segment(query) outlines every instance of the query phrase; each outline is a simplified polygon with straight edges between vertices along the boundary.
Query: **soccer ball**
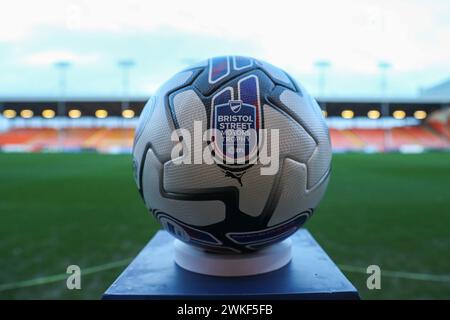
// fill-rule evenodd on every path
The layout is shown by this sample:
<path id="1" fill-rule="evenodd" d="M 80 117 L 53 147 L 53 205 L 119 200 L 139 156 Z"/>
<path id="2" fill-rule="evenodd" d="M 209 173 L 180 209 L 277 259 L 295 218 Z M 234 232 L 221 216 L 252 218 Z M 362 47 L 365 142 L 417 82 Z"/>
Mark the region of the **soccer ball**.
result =
<path id="1" fill-rule="evenodd" d="M 300 228 L 311 216 L 326 190 L 330 174 L 331 148 L 328 130 L 320 108 L 315 100 L 284 71 L 266 62 L 248 57 L 234 56 L 212 58 L 179 72 L 163 85 L 147 103 L 141 114 L 135 135 L 133 150 L 133 161 L 135 181 L 146 205 L 165 230 L 186 243 L 203 248 L 208 251 L 223 253 L 241 253 L 254 251 L 287 238 Z"/>

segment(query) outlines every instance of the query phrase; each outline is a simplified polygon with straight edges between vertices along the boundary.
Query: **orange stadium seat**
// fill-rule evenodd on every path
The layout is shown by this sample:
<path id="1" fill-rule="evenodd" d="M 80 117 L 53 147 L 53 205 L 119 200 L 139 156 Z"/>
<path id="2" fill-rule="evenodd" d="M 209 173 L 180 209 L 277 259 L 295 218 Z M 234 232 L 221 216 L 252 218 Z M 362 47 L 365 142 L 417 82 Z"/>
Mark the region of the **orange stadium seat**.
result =
<path id="1" fill-rule="evenodd" d="M 385 138 L 385 131 L 381 129 L 352 129 L 352 131 L 366 146 L 375 147 L 380 150 L 384 150 Z"/>
<path id="2" fill-rule="evenodd" d="M 448 139 L 450 139 L 450 121 L 446 124 L 441 122 L 435 121 L 431 122 L 429 122 L 430 126 L 435 130 L 441 134 Z"/>
<path id="3" fill-rule="evenodd" d="M 330 128 L 330 132 L 331 142 L 333 149 L 338 150 L 352 150 L 357 149 L 357 147 L 349 137 L 342 133 L 342 130 L 338 130 L 336 129 Z"/>
<path id="4" fill-rule="evenodd" d="M 35 135 L 35 131 L 32 129 L 15 129 L 5 132 L 0 132 L 0 145 L 15 144 L 25 144 Z"/>
<path id="5" fill-rule="evenodd" d="M 116 148 L 127 150 L 131 149 L 133 143 L 134 129 L 128 128 L 70 128 L 60 131 L 49 128 L 28 128 L 24 129 L 12 129 L 6 132 L 0 133 L 0 146 L 15 145 L 23 145 L 28 147 L 34 151 L 50 148 L 61 147 L 69 149 L 73 148 L 88 149 L 95 149 L 101 151 L 107 151 Z M 330 133 L 332 146 L 335 151 L 347 151 L 368 149 L 382 151 L 388 149 L 397 149 L 405 145 L 419 145 L 429 148 L 449 148 L 448 138 L 436 132 L 442 132 L 434 127 L 434 131 L 426 126 L 413 126 L 393 128 L 389 130 L 356 128 L 352 129 L 338 129 L 330 128 Z"/>

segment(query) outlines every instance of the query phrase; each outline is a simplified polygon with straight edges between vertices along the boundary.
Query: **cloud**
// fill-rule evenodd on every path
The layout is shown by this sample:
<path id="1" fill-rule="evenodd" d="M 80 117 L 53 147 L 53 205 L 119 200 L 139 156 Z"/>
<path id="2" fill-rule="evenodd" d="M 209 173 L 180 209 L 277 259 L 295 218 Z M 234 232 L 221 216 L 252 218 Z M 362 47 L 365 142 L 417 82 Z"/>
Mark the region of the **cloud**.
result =
<path id="1" fill-rule="evenodd" d="M 0 42 L 17 43 L 33 36 L 33 32 L 40 27 L 45 26 L 51 26 L 56 27 L 61 26 L 64 22 L 64 18 L 59 14 L 65 6 L 64 1 L 53 1 L 49 0 L 37 1 L 29 1 L 19 0 L 13 1 L 1 0 L 0 4 L 1 8 L 0 13 Z"/>
<path id="2" fill-rule="evenodd" d="M 165 0 L 159 1 L 137 0 L 118 1 L 102 0 L 42 0 L 38 1 L 16 0 L 3 5 L 0 12 L 0 65 L 3 73 L 13 73 L 22 67 L 50 65 L 59 60 L 71 60 L 77 66 L 89 64 L 89 68 L 80 68 L 80 88 L 85 82 L 82 78 L 101 78 L 109 68 L 117 70 L 116 59 L 131 57 L 138 63 L 132 74 L 142 78 L 140 92 L 150 92 L 171 73 L 194 60 L 220 54 L 244 54 L 266 60 L 300 77 L 315 75 L 314 61 L 325 59 L 332 63 L 328 73 L 330 77 L 348 77 L 356 87 L 366 85 L 358 83 L 358 77 L 379 77 L 377 63 L 381 60 L 389 61 L 392 65 L 389 75 L 402 75 L 399 87 L 414 87 L 426 79 L 444 78 L 450 71 L 450 42 L 443 40 L 450 38 L 450 2 L 446 0 L 366 0 L 323 0 L 309 1 L 297 0 L 258 1 L 228 0 L 224 3 L 207 0 Z M 348 93 L 354 89 L 349 86 Z M 330 80 L 330 91 L 333 86 Z"/>
<path id="3" fill-rule="evenodd" d="M 374 73 L 377 60 L 389 60 L 400 70 L 416 69 L 443 62 L 449 68 L 450 42 L 442 40 L 450 35 L 450 23 L 448 19 L 450 5 L 449 1 L 399 1 L 391 0 L 369 1 L 342 0 L 292 1 L 287 0 L 259 1 L 257 5 L 252 1 L 229 0 L 225 3 L 218 3 L 207 0 L 196 0 L 186 1 L 166 0 L 157 2 L 142 0 L 129 0 L 125 2 L 102 0 L 89 1 L 85 0 L 74 1 L 42 0 L 36 3 L 22 0 L 17 0 L 8 4 L 0 14 L 0 39 L 14 41 L 32 36 L 33 32 L 41 27 L 52 27 L 67 31 L 106 32 L 125 37 L 131 34 L 164 30 L 173 30 L 179 33 L 215 37 L 222 39 L 256 43 L 260 48 L 258 56 L 279 65 L 309 71 L 314 61 L 318 59 L 330 59 L 334 64 L 350 71 Z"/>
<path id="4" fill-rule="evenodd" d="M 95 53 L 91 53 L 83 54 L 70 51 L 60 50 L 49 50 L 51 51 L 46 51 L 34 53 L 24 57 L 23 62 L 26 64 L 33 66 L 45 66 L 53 64 L 59 61 L 68 61 L 72 63 L 76 63 L 78 65 L 87 64 L 91 64 L 99 60 L 99 56 Z"/>

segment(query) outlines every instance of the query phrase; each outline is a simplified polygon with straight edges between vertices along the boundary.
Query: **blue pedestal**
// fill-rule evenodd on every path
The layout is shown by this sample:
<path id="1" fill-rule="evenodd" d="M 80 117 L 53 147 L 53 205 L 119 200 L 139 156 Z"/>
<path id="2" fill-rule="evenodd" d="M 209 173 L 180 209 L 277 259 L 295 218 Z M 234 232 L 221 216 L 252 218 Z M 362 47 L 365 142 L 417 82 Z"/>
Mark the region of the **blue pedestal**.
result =
<path id="1" fill-rule="evenodd" d="M 358 292 L 318 244 L 307 230 L 302 229 L 291 237 L 293 243 L 292 252 L 292 261 L 281 269 L 265 274 L 241 277 L 219 277 L 203 275 L 187 271 L 175 264 L 173 256 L 173 237 L 164 231 L 159 231 L 104 294 L 102 299 L 359 299 Z"/>

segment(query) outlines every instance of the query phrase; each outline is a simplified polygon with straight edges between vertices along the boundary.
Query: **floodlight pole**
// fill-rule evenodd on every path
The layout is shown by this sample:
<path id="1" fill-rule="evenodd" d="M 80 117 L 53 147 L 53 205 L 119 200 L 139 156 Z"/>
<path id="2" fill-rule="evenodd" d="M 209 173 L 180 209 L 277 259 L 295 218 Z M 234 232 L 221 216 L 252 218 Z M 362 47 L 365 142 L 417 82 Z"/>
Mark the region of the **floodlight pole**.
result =
<path id="1" fill-rule="evenodd" d="M 57 116 L 61 117 L 62 121 L 66 115 L 66 101 L 67 79 L 67 71 L 71 64 L 69 61 L 59 61 L 54 64 L 57 69 L 58 69 L 59 73 L 59 88 L 60 92 L 57 107 Z M 62 124 L 58 129 L 58 146 L 62 149 L 64 145 L 64 129 Z"/>
<path id="2" fill-rule="evenodd" d="M 315 62 L 315 64 L 314 64 L 318 71 L 318 94 L 321 98 L 325 95 L 326 83 L 326 71 L 331 65 L 330 61 L 324 60 L 320 60 Z"/>
<path id="3" fill-rule="evenodd" d="M 389 104 L 387 100 L 387 93 L 388 89 L 387 72 L 390 67 L 391 69 L 391 64 L 386 61 L 381 61 L 377 64 L 380 71 L 380 85 L 381 107 L 381 114 L 384 120 L 385 119 L 390 116 L 390 108 Z M 386 150 L 390 147 L 391 143 L 392 137 L 391 129 L 384 128 L 384 149 Z"/>
<path id="4" fill-rule="evenodd" d="M 130 59 L 126 59 L 118 61 L 117 65 L 122 71 L 122 102 L 121 106 L 122 110 L 127 109 L 129 106 L 129 76 L 130 70 L 134 65 L 135 67 L 135 61 Z"/>
<path id="5" fill-rule="evenodd" d="M 391 68 L 391 64 L 389 62 L 385 61 L 380 61 L 378 64 L 378 65 L 380 72 L 380 92 L 382 97 L 385 98 L 387 95 L 388 86 L 387 71 Z"/>

